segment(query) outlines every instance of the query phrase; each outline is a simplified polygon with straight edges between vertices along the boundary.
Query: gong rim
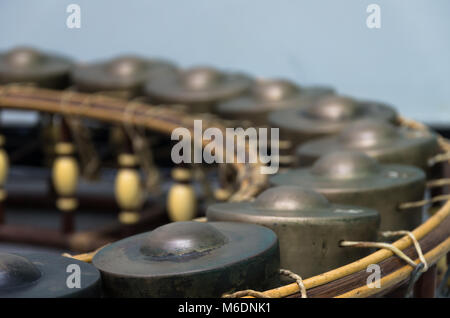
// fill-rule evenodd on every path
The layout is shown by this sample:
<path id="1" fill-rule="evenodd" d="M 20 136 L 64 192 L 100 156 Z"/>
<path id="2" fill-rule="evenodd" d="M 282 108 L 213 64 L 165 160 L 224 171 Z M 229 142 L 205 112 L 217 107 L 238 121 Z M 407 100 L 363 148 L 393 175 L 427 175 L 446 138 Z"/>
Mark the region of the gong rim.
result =
<path id="1" fill-rule="evenodd" d="M 317 90 L 312 88 L 309 94 L 310 89 L 306 87 L 300 90 L 298 94 L 287 99 L 269 102 L 267 101 L 261 101 L 250 95 L 241 96 L 228 100 L 222 102 L 217 105 L 215 111 L 222 114 L 233 115 L 239 115 L 246 112 L 252 113 L 267 112 L 281 109 L 297 107 L 303 107 L 312 101 L 310 100 L 319 97 L 311 92 Z"/>
<path id="2" fill-rule="evenodd" d="M 395 164 L 380 164 L 378 173 L 359 178 L 339 179 L 334 179 L 318 176 L 313 174 L 310 167 L 294 169 L 270 177 L 270 184 L 279 186 L 282 185 L 295 185 L 305 188 L 320 189 L 321 191 L 345 193 L 346 192 L 363 192 L 389 188 L 393 188 L 404 185 L 417 183 L 425 180 L 425 173 L 419 168 L 411 166 Z"/>
<path id="3" fill-rule="evenodd" d="M 33 83 L 49 88 L 59 86 L 55 82 L 62 80 L 69 75 L 70 70 L 73 66 L 73 62 L 69 58 L 59 55 L 44 53 L 36 49 L 29 47 L 17 47 L 8 51 L 0 53 L 0 83 Z M 19 62 L 20 66 L 17 65 Z"/>
<path id="4" fill-rule="evenodd" d="M 205 272 L 216 270 L 219 268 L 231 266 L 260 255 L 278 243 L 277 237 L 271 230 L 261 226 L 245 224 L 222 222 L 208 222 L 208 224 L 219 230 L 223 234 L 227 237 L 228 241 L 225 245 L 214 249 L 206 253 L 194 258 L 187 258 L 185 262 L 181 260 L 156 260 L 141 254 L 139 250 L 143 242 L 150 232 L 138 234 L 109 245 L 98 252 L 94 257 L 92 262 L 97 269 L 104 275 L 119 277 L 140 278 L 144 279 L 151 278 L 159 279 L 169 277 L 176 277 L 190 275 L 194 275 Z"/>
<path id="5" fill-rule="evenodd" d="M 105 61 L 99 61 L 84 65 L 78 65 L 74 67 L 71 73 L 71 77 L 75 85 L 82 91 L 90 92 L 101 91 L 126 90 L 136 89 L 144 85 L 145 81 L 152 79 L 152 72 L 155 77 L 165 72 L 175 72 L 177 68 L 174 64 L 163 59 L 149 59 L 134 55 L 124 55 Z M 128 67 L 134 67 L 135 69 L 131 74 L 120 76 L 114 74 L 113 64 L 128 60 L 131 65 Z"/>
<path id="6" fill-rule="evenodd" d="M 269 113 L 268 120 L 271 126 L 287 130 L 293 133 L 308 134 L 333 134 L 340 131 L 354 121 L 366 118 L 378 118 L 378 119 L 394 123 L 397 116 L 395 109 L 388 105 L 383 103 L 368 101 L 355 101 L 359 111 L 354 117 L 337 121 L 331 120 L 325 120 L 318 118 L 309 117 L 304 113 L 306 108 L 296 109 L 289 109 L 279 110 Z"/>
<path id="7" fill-rule="evenodd" d="M 165 74 L 156 81 L 148 81 L 144 87 L 144 92 L 147 96 L 160 102 L 185 104 L 208 103 L 216 102 L 234 97 L 244 92 L 251 86 L 251 78 L 241 73 L 235 73 L 223 72 L 207 67 L 198 67 L 194 69 L 201 69 L 214 70 L 220 78 L 220 83 L 214 86 L 201 89 L 190 89 L 182 84 L 182 77 L 194 68 L 180 71 L 172 74 Z"/>
<path id="8" fill-rule="evenodd" d="M 304 156 L 318 158 L 328 153 L 341 150 L 352 151 L 360 151 L 383 162 L 384 157 L 388 158 L 396 154 L 409 150 L 421 148 L 430 149 L 429 154 L 431 155 L 437 153 L 438 147 L 436 135 L 431 132 L 415 131 L 400 127 L 397 131 L 399 133 L 393 138 L 391 138 L 385 143 L 376 144 L 368 146 L 359 146 L 348 144 L 342 142 L 339 135 L 335 136 L 330 136 L 312 140 L 300 145 L 296 149 L 296 155 L 299 160 Z M 395 163 L 392 161 L 385 161 L 385 163 Z M 399 160 L 397 163 L 401 163 Z"/>
<path id="9" fill-rule="evenodd" d="M 339 204 L 331 204 L 326 208 L 317 208 L 313 209 L 292 211 L 286 210 L 280 210 L 258 209 L 252 206 L 251 202 L 233 202 L 229 203 L 218 203 L 210 206 L 207 211 L 207 219 L 226 221 L 231 219 L 252 222 L 258 222 L 258 224 L 262 224 L 266 222 L 288 223 L 301 221 L 304 224 L 319 224 L 325 222 L 358 221 L 366 219 L 379 218 L 378 212 L 373 209 L 365 207 Z"/>

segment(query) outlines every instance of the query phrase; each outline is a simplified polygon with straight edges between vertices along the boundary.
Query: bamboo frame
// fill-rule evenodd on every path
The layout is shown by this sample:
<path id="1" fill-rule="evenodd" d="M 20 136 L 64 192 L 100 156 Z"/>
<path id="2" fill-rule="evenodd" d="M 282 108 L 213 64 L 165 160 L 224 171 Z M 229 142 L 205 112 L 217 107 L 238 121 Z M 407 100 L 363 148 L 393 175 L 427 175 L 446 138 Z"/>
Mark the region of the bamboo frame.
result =
<path id="1" fill-rule="evenodd" d="M 123 99 L 104 96 L 99 94 L 89 94 L 70 91 L 59 91 L 14 84 L 0 86 L 0 108 L 11 108 L 53 113 L 69 116 L 79 116 L 104 121 L 139 127 L 170 135 L 175 128 L 184 127 L 193 132 L 194 126 L 194 120 L 199 119 L 199 115 L 194 116 L 174 109 L 172 105 L 152 105 L 136 101 L 128 101 Z M 241 201 L 251 199 L 265 187 L 268 177 L 258 171 L 262 163 L 244 164 L 235 160 L 232 164 L 238 173 L 239 188 L 230 200 Z M 225 128 L 220 121 L 204 117 L 204 128 L 215 127 L 225 132 Z M 203 145 L 209 144 L 208 140 L 202 140 Z M 244 151 L 250 151 L 246 144 Z"/>
<path id="2" fill-rule="evenodd" d="M 388 289 L 395 286 L 399 283 L 407 279 L 413 270 L 413 267 L 407 265 L 401 268 L 394 272 L 383 277 L 380 281 L 382 290 Z M 450 251 L 450 238 L 447 238 L 446 240 L 424 255 L 426 260 L 430 264 L 435 264 L 439 259 Z M 376 294 L 380 292 L 380 289 L 374 288 L 370 288 L 367 286 L 363 286 L 340 295 L 336 296 L 336 298 L 355 298 L 368 297 Z M 416 260 L 416 264 L 420 263 L 420 260 Z"/>
<path id="3" fill-rule="evenodd" d="M 127 105 L 126 101 L 112 98 L 71 92 L 62 92 L 19 86 L 0 86 L 0 107 L 33 110 L 87 117 L 100 120 L 135 125 L 166 133 L 181 125 L 186 125 L 190 130 L 194 118 L 182 113 L 164 107 L 165 114 L 159 109 L 143 103 L 134 103 L 132 116 L 124 116 Z M 393 252 L 386 250 L 379 250 L 371 255 L 344 266 L 304 280 L 305 289 L 317 287 L 363 270 L 369 265 L 381 262 L 392 256 Z M 254 173 L 256 165 L 251 166 L 240 164 L 234 164 L 240 174 L 240 189 L 233 199 L 242 200 L 250 198 L 257 194 L 265 186 L 265 179 L 258 173 Z M 447 201 L 443 207 L 428 220 L 413 231 L 414 236 L 419 240 L 431 232 L 450 215 L 450 201 Z M 394 285 L 408 277 L 412 270 L 412 266 L 405 266 L 382 278 L 384 289 Z M 286 297 L 299 292 L 298 284 L 294 283 L 263 292 L 266 296 L 274 298 Z M 450 238 L 447 239 L 424 255 L 431 266 L 437 259 L 450 251 Z M 343 294 L 338 297 L 354 297 L 369 296 L 381 291 L 363 286 Z M 427 130 L 426 125 L 400 117 L 398 121 L 401 125 L 420 130 Z M 403 250 L 414 244 L 409 236 L 404 236 L 392 244 L 397 248 Z M 443 138 L 439 136 L 438 141 L 442 149 L 446 152 L 450 152 L 450 144 Z M 92 253 L 76 256 L 82 260 L 88 261 L 92 259 Z"/>

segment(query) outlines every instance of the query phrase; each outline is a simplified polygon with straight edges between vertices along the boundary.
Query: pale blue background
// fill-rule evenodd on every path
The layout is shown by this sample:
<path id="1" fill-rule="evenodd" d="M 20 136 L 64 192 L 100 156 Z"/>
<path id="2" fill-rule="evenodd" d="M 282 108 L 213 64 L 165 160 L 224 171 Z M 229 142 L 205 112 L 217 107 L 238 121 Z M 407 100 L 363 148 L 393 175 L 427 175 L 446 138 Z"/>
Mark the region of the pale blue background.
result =
<path id="1" fill-rule="evenodd" d="M 368 98 L 373 98 L 392 103 L 405 115 L 431 123 L 450 123 L 450 0 L 444 0 L 314 0 L 310 1 L 288 0 L 131 0 L 123 1 L 101 0 L 0 0 L 0 51 L 16 45 L 26 44 L 68 55 L 84 62 L 129 52 L 150 56 L 161 56 L 176 61 L 182 66 L 205 64 L 248 72 L 256 76 L 273 76 L 290 78 L 302 84 L 324 83 L 335 87 L 342 93 Z M 77 2 L 81 7 L 82 21 L 81 29 L 67 29 L 66 24 L 66 5 Z M 366 24 L 366 8 L 371 2 L 381 5 L 382 29 L 367 29 Z"/>

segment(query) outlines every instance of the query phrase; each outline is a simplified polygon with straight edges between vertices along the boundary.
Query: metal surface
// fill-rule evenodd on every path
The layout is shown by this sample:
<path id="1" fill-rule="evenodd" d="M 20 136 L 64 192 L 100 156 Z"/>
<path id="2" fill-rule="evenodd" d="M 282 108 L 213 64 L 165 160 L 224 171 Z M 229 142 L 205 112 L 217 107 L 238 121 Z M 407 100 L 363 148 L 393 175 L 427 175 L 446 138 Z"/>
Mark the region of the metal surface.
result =
<path id="1" fill-rule="evenodd" d="M 126 55 L 117 57 L 111 60 L 94 63 L 86 65 L 79 65 L 75 67 L 71 75 L 74 82 L 78 90 L 85 92 L 112 92 L 126 94 L 126 97 L 134 97 L 140 94 L 145 81 L 158 79 L 159 76 L 167 72 L 176 72 L 176 66 L 164 60 L 148 59 L 130 55 Z"/>
<path id="2" fill-rule="evenodd" d="M 294 147 L 307 141 L 316 138 L 336 134 L 356 120 L 367 118 L 377 118 L 386 121 L 394 121 L 396 117 L 396 111 L 391 107 L 381 103 L 356 100 L 348 97 L 347 96 L 325 96 L 317 100 L 313 103 L 299 109 L 288 109 L 275 111 L 269 114 L 268 119 L 270 126 L 279 128 L 281 138 L 292 142 Z"/>
<path id="3" fill-rule="evenodd" d="M 208 221 L 222 221 L 252 223 L 265 226 L 273 230 L 278 236 L 280 248 L 281 267 L 292 271 L 306 278 L 339 267 L 368 255 L 371 250 L 363 249 L 346 249 L 339 246 L 341 240 L 365 240 L 372 241 L 376 239 L 379 225 L 379 214 L 375 210 L 353 206 L 332 204 L 322 195 L 313 191 L 294 186 L 279 186 L 281 187 L 270 188 L 261 194 L 252 202 L 230 203 L 223 203 L 211 205 L 207 211 Z"/>
<path id="4" fill-rule="evenodd" d="M 133 236 L 112 244 L 102 249 L 93 259 L 93 263 L 101 272 L 106 295 L 114 297 L 218 297 L 225 293 L 248 288 L 260 290 L 277 283 L 279 264 L 279 256 L 278 241 L 275 234 L 269 229 L 255 225 L 220 222 L 207 223 L 191 222 L 175 222 L 160 227 L 153 231 Z"/>
<path id="5" fill-rule="evenodd" d="M 251 84 L 251 80 L 248 76 L 238 73 L 225 73 L 210 67 L 195 67 L 190 69 L 180 71 L 177 73 L 167 73 L 156 81 L 149 81 L 146 85 L 144 90 L 147 96 L 154 102 L 166 103 L 183 104 L 188 105 L 192 111 L 203 112 L 210 111 L 215 103 L 232 98 L 241 94 L 248 90 Z"/>
<path id="6" fill-rule="evenodd" d="M 236 120 L 249 120 L 254 124 L 260 126 L 267 125 L 267 116 L 270 111 L 281 109 L 305 106 L 321 96 L 334 94 L 333 88 L 323 87 L 300 87 L 290 81 L 279 79 L 260 79 L 254 81 L 249 92 L 244 95 L 220 103 L 215 107 L 214 111 L 224 118 Z"/>
<path id="7" fill-rule="evenodd" d="M 414 208 L 400 211 L 398 207 L 401 203 L 419 200 L 423 199 L 425 188 L 425 173 L 420 169 L 412 166 L 380 164 L 363 153 L 350 151 L 329 153 L 317 160 L 312 167 L 292 170 L 269 178 L 272 185 L 296 185 L 306 189 L 313 189 L 323 194 L 333 203 L 357 205 L 372 208 L 378 211 L 381 216 L 381 230 L 411 230 L 421 224 L 422 218 L 422 208 Z"/>
<path id="8" fill-rule="evenodd" d="M 69 71 L 72 65 L 71 61 L 67 58 L 55 55 L 44 54 L 36 49 L 29 47 L 17 47 L 9 51 L 0 53 L 0 84 L 15 83 L 32 83 L 40 87 L 59 89 L 67 86 L 69 78 Z"/>
<path id="9" fill-rule="evenodd" d="M 57 255 L 41 253 L 39 254 L 29 254 L 24 256 L 6 253 L 0 253 L 0 297 L 15 298 L 48 298 L 71 297 L 100 297 L 100 274 L 94 266 L 74 259 Z M 66 283 L 73 270 L 68 271 L 68 265 L 75 264 L 79 266 L 80 270 L 80 288 L 69 288 Z"/>
<path id="10" fill-rule="evenodd" d="M 406 127 L 396 127 L 389 123 L 380 120 L 372 119 L 364 119 L 356 122 L 350 125 L 337 136 L 327 137 L 307 142 L 296 149 L 297 160 L 298 166 L 306 166 L 310 165 L 321 156 L 328 153 L 341 150 L 349 150 L 360 151 L 375 159 L 380 163 L 393 163 L 410 165 L 419 167 L 425 171 L 429 171 L 428 159 L 438 153 L 439 149 L 436 136 L 430 132 L 407 129 Z"/>

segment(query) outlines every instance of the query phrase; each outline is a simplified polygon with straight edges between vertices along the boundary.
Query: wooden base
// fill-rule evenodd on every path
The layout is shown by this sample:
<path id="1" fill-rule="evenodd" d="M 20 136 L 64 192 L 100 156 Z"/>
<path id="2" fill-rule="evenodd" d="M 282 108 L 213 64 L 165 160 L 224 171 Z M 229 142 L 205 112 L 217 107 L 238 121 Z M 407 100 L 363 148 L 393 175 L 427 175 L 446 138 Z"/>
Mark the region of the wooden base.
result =
<path id="1" fill-rule="evenodd" d="M 34 194 L 28 194 L 25 196 L 19 193 L 13 193 L 9 193 L 5 203 L 6 206 L 11 207 L 31 208 L 34 209 L 38 208 L 47 209 L 54 209 L 55 205 L 56 197 L 51 195 L 43 195 L 39 193 Z M 101 212 L 110 212 L 117 211 L 119 208 L 115 200 L 113 192 L 109 195 L 94 196 L 82 195 L 77 196 L 79 203 L 78 210 L 94 210 Z"/>
<path id="2" fill-rule="evenodd" d="M 436 265 L 434 265 L 429 268 L 427 272 L 423 273 L 422 275 L 416 283 L 415 285 L 414 292 L 414 297 L 417 298 L 433 298 L 435 297 L 436 285 L 436 279 L 437 269 Z"/>
<path id="3" fill-rule="evenodd" d="M 54 247 L 78 253 L 82 253 L 89 252 L 116 240 L 123 238 L 123 234 L 132 235 L 143 231 L 147 231 L 161 225 L 169 222 L 166 212 L 160 204 L 154 204 L 141 213 L 141 221 L 132 226 L 125 226 L 117 221 L 95 230 L 71 233 L 66 234 L 59 230 L 39 228 L 29 226 L 11 225 L 8 224 L 0 225 L 0 240 L 2 241 Z"/>

